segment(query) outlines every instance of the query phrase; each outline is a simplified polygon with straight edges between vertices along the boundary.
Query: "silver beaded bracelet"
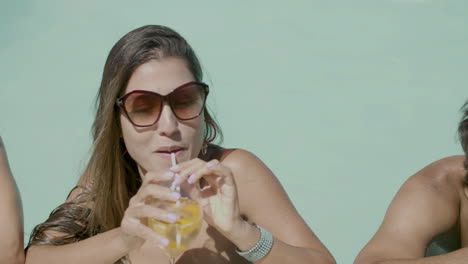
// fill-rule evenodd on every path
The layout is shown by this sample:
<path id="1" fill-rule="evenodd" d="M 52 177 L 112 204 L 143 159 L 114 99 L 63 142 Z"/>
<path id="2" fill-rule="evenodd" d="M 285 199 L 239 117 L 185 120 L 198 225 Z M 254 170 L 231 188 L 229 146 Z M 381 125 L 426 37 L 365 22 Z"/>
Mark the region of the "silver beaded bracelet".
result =
<path id="1" fill-rule="evenodd" d="M 254 262 L 259 260 L 266 256 L 270 251 L 273 246 L 273 237 L 271 233 L 259 226 L 255 225 L 260 231 L 261 233 L 259 241 L 258 241 L 254 247 L 247 251 L 242 252 L 237 249 L 236 250 L 237 254 L 238 254 L 243 257 L 247 260 L 251 262 Z"/>

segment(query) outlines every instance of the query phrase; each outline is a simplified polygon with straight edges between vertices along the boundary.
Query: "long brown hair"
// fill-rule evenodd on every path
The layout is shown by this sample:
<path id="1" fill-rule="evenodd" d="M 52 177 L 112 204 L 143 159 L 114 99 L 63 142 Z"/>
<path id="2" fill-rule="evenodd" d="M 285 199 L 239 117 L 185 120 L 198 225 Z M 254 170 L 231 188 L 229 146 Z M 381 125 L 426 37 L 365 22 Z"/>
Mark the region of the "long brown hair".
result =
<path id="1" fill-rule="evenodd" d="M 465 159 L 464 166 L 467 171 L 468 171 L 468 100 L 467 100 L 461 109 L 462 109 L 463 115 L 458 127 L 458 132 L 460 141 L 465 154 Z M 464 179 L 464 183 L 468 186 L 468 172 Z"/>
<path id="2" fill-rule="evenodd" d="M 45 244 L 54 245 L 61 245 L 75 242 L 120 226 L 121 221 L 130 199 L 137 191 L 141 184 L 136 163 L 125 151 L 125 145 L 121 136 L 121 129 L 119 119 L 120 112 L 115 104 L 116 99 L 123 94 L 130 78 L 136 68 L 148 61 L 154 59 L 158 60 L 167 57 L 179 57 L 184 60 L 196 81 L 202 81 L 202 70 L 194 51 L 183 37 L 173 30 L 163 26 L 150 25 L 141 27 L 130 32 L 120 39 L 111 50 L 106 61 L 96 103 L 97 108 L 95 120 L 93 126 L 93 139 L 92 154 L 86 168 L 77 185 L 82 189 L 80 194 L 70 201 L 61 205 L 53 211 L 45 222 L 35 227 L 31 235 L 28 246 Z M 206 108 L 204 110 L 205 120 L 213 122 L 218 134 L 222 137 L 219 127 Z M 214 133 L 213 128 L 206 124 L 204 137 L 206 142 Z M 67 235 L 58 237 L 49 237 L 45 232 L 49 230 L 58 231 Z"/>

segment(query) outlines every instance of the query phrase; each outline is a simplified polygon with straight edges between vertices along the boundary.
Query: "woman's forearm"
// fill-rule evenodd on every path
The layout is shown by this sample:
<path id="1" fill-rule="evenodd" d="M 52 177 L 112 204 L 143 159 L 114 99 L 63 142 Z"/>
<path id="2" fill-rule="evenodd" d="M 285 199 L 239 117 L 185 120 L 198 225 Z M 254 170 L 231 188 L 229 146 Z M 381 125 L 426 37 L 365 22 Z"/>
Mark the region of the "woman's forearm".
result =
<path id="1" fill-rule="evenodd" d="M 293 246 L 282 241 L 280 239 L 274 238 L 273 246 L 268 254 L 263 258 L 254 264 L 279 264 L 285 263 L 330 264 L 334 264 L 336 263 L 332 256 L 327 252 L 321 252 L 321 251 L 309 248 L 299 247 Z M 230 240 L 242 251 L 245 251 L 253 247 L 259 239 L 260 233 L 257 228 L 245 222 L 244 222 L 243 226 L 237 228 L 237 231 L 232 233 L 234 235 L 227 235 Z"/>
<path id="2" fill-rule="evenodd" d="M 30 247 L 26 255 L 26 264 L 81 264 L 85 263 L 90 264 L 112 264 L 129 253 L 129 248 L 122 237 L 120 228 L 116 228 L 111 230 L 72 244 L 58 246 L 42 245 Z"/>
<path id="3" fill-rule="evenodd" d="M 260 260 L 254 263 L 257 264 L 275 264 L 286 263 L 323 264 L 336 264 L 335 260 L 330 256 L 320 251 L 307 248 L 298 247 L 292 246 L 283 242 L 279 240 L 275 239 L 273 246 L 271 250 L 267 256 Z"/>

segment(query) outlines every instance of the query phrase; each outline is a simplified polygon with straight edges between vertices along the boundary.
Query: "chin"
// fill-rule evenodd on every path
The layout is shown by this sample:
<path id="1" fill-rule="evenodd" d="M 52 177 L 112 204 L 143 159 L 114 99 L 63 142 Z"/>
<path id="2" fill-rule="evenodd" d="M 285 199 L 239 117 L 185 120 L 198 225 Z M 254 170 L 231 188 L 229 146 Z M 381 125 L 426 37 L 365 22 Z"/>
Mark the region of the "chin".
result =
<path id="1" fill-rule="evenodd" d="M 153 169 L 153 171 L 165 171 L 169 170 L 169 169 L 172 165 L 171 161 L 166 159 L 162 160 L 158 159 L 159 160 L 154 160 L 150 165 L 149 167 Z"/>

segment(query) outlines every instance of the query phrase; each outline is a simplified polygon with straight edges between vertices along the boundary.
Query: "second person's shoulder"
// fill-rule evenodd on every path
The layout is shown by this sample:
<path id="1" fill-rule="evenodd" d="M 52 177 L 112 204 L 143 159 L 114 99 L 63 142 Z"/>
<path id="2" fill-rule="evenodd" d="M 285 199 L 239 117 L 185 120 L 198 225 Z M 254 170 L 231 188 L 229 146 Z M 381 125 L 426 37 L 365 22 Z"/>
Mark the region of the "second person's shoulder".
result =
<path id="1" fill-rule="evenodd" d="M 466 160 L 464 156 L 458 155 L 444 158 L 431 163 L 414 175 L 414 178 L 424 181 L 431 182 L 435 184 L 444 184 L 451 183 L 458 184 L 462 183 L 465 177 L 467 172 L 464 166 Z"/>

